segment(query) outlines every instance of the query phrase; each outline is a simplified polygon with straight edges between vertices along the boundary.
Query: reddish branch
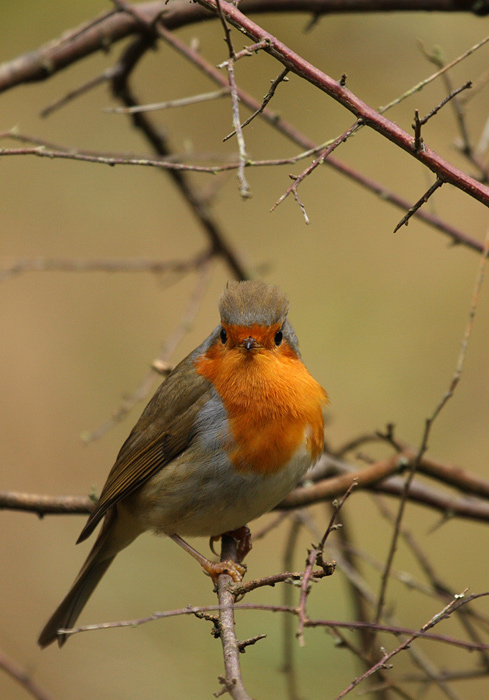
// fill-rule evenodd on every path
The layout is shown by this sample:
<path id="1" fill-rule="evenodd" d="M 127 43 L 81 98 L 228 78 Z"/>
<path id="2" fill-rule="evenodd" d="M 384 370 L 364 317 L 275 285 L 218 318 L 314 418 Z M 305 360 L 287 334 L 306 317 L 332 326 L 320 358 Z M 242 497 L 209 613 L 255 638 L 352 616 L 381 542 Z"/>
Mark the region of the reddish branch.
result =
<path id="1" fill-rule="evenodd" d="M 26 54 L 0 67 L 0 92 L 26 82 L 44 80 L 56 72 L 97 51 L 106 51 L 110 45 L 140 31 L 140 23 L 128 13 L 112 11 L 101 15 L 95 20 L 84 24 L 38 50 Z M 341 13 L 346 14 L 356 13 L 414 11 L 467 12 L 483 16 L 489 14 L 489 3 L 485 0 L 475 3 L 471 0 L 242 0 L 239 7 L 243 13 L 298 12 L 316 15 Z M 169 30 L 215 18 L 208 10 L 186 1 L 168 3 L 164 0 L 136 4 L 138 16 L 151 23 L 161 13 L 161 20 Z"/>
<path id="2" fill-rule="evenodd" d="M 222 0 L 219 7 L 228 22 L 256 42 L 268 40 L 267 46 L 264 50 L 279 61 L 289 70 L 327 94 L 354 114 L 357 118 L 421 162 L 438 175 L 438 179 L 451 184 L 465 192 L 487 206 L 489 205 L 489 188 L 480 183 L 449 163 L 426 145 L 417 149 L 414 137 L 404 131 L 396 124 L 378 113 L 355 95 L 344 85 L 324 73 L 297 54 L 282 42 L 247 17 L 235 6 Z M 196 0 L 200 5 L 215 12 L 217 11 L 217 0 Z"/>
<path id="3" fill-rule="evenodd" d="M 292 125 L 269 109 L 262 109 L 262 104 L 238 86 L 238 94 L 241 102 L 254 112 L 260 112 L 260 116 L 271 126 L 305 150 L 317 151 L 319 146 Z M 325 166 L 330 166 L 377 195 L 384 201 L 388 201 L 404 211 L 410 210 L 411 205 L 409 201 L 364 175 L 350 166 L 343 163 L 333 156 L 329 156 L 325 162 Z M 217 84 L 223 87 L 228 87 L 227 79 L 199 53 L 180 40 L 175 34 L 159 26 L 159 34 L 176 50 Z M 454 243 L 461 244 L 477 252 L 483 252 L 483 243 L 461 231 L 425 209 L 418 209 L 414 215 L 428 223 L 451 238 Z"/>

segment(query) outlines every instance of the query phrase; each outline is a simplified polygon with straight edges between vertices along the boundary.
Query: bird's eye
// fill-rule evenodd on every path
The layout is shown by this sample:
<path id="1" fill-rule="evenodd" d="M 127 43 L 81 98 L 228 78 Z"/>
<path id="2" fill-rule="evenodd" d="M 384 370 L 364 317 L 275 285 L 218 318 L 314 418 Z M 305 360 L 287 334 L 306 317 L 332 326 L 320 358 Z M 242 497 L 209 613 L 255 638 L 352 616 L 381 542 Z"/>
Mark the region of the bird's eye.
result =
<path id="1" fill-rule="evenodd" d="M 220 332 L 220 339 L 223 345 L 224 344 L 225 344 L 227 340 L 227 334 L 225 329 L 223 327 Z"/>
<path id="2" fill-rule="evenodd" d="M 275 335 L 274 341 L 277 346 L 280 346 L 281 342 L 282 344 L 283 337 L 283 333 L 282 331 L 278 331 Z"/>

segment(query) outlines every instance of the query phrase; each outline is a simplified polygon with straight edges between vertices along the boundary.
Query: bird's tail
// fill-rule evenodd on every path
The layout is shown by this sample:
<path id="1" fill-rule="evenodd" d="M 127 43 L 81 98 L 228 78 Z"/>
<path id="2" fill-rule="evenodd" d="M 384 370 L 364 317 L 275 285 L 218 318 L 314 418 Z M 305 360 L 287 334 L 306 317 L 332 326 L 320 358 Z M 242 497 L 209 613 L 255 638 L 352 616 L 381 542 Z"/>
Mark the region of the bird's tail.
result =
<path id="1" fill-rule="evenodd" d="M 116 522 L 117 516 L 115 508 L 107 515 L 98 537 L 81 570 L 68 593 L 45 625 L 38 639 L 38 644 L 43 648 L 57 640 L 60 647 L 66 642 L 68 635 L 59 634 L 58 630 L 72 628 L 91 595 L 118 552 L 130 543 L 140 533 L 136 531 L 132 537 L 118 537 Z"/>

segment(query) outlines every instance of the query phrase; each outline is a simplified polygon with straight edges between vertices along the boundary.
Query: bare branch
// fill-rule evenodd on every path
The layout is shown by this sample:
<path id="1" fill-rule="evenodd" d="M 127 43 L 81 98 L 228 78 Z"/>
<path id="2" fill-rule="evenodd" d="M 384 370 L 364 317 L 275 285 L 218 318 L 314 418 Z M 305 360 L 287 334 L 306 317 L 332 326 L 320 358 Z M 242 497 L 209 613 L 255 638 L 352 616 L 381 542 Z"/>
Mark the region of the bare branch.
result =
<path id="1" fill-rule="evenodd" d="M 435 182 L 415 204 L 411 207 L 409 209 L 405 215 L 395 227 L 394 232 L 395 233 L 404 225 L 408 225 L 409 219 L 419 210 L 421 206 L 427 202 L 430 197 L 434 194 L 434 192 L 442 186 L 443 182 L 439 177 Z"/>
<path id="2" fill-rule="evenodd" d="M 118 114 L 133 114 L 141 112 L 146 112 L 155 111 L 188 106 L 201 103 L 207 101 L 215 100 L 230 94 L 230 89 L 224 88 L 220 90 L 168 101 L 135 106 L 131 107 L 114 107 L 104 109 L 104 112 Z"/>
<path id="3" fill-rule="evenodd" d="M 51 695 L 35 681 L 31 678 L 31 674 L 25 669 L 22 668 L 15 662 L 0 650 L 0 667 L 6 674 L 19 683 L 24 690 L 30 695 L 37 700 L 53 700 L 53 696 Z"/>
<path id="4" fill-rule="evenodd" d="M 60 514 L 66 515 L 75 514 L 88 514 L 93 510 L 96 500 L 85 496 L 50 496 L 38 494 L 33 494 L 10 491 L 0 491 L 0 510 L 17 510 L 36 513 L 41 517 L 45 515 Z"/>
<path id="5" fill-rule="evenodd" d="M 321 147 L 316 144 L 285 120 L 267 109 L 260 111 L 261 104 L 242 89 L 238 88 L 238 94 L 241 102 L 251 110 L 260 112 L 260 117 L 265 119 L 267 123 L 299 146 L 312 152 L 317 152 Z M 351 167 L 338 160 L 333 156 L 329 156 L 325 162 L 325 166 L 330 166 L 379 196 L 383 201 L 387 201 L 405 211 L 412 207 L 409 201 Z M 223 87 L 228 87 L 228 83 L 218 70 L 202 57 L 199 53 L 188 46 L 171 32 L 160 26 L 159 33 L 177 52 L 186 58 L 212 80 Z M 483 243 L 461 231 L 427 211 L 420 209 L 414 215 L 449 236 L 453 243 L 462 244 L 477 252 L 482 252 Z"/>
<path id="6" fill-rule="evenodd" d="M 209 259 L 211 254 L 208 250 L 188 260 L 161 261 L 142 258 L 124 259 L 64 259 L 48 258 L 18 259 L 10 265 L 4 268 L 0 268 L 0 281 L 4 281 L 14 276 L 29 272 L 45 272 L 49 271 L 66 272 L 143 272 L 157 274 L 168 272 L 180 273 L 193 271 L 201 266 Z"/>
<path id="7" fill-rule="evenodd" d="M 459 169 L 453 166 L 427 146 L 422 149 L 415 149 L 412 137 L 397 125 L 376 112 L 344 86 L 308 62 L 271 34 L 252 21 L 232 4 L 219 0 L 222 12 L 228 22 L 245 33 L 248 37 L 257 42 L 268 37 L 270 44 L 264 50 L 278 60 L 288 69 L 330 96 L 369 126 L 435 172 L 440 179 L 453 185 L 487 206 L 489 205 L 489 188 L 475 180 Z M 200 5 L 215 12 L 217 11 L 217 0 L 196 0 Z"/>
<path id="8" fill-rule="evenodd" d="M 235 700 L 252 700 L 245 689 L 242 678 L 239 656 L 241 649 L 236 637 L 234 614 L 234 596 L 232 590 L 232 577 L 227 574 L 220 574 L 218 578 L 217 589 L 219 604 L 220 637 L 223 651 L 225 675 L 222 681 L 223 687 L 231 696 Z M 223 534 L 222 539 L 221 561 L 237 561 L 236 542 L 232 537 Z"/>

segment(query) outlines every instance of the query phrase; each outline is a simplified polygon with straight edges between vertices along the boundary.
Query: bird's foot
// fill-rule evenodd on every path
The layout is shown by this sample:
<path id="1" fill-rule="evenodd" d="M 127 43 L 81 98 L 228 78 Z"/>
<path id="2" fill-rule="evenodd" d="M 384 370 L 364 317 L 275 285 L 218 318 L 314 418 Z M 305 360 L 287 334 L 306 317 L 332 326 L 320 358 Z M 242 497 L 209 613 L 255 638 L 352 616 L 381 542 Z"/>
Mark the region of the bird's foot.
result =
<path id="1" fill-rule="evenodd" d="M 232 578 L 234 583 L 239 583 L 246 572 L 246 566 L 240 564 L 231 560 L 227 560 L 218 562 L 212 562 L 206 559 L 206 563 L 201 563 L 203 569 L 212 579 L 215 585 L 220 574 L 227 574 Z"/>
<path id="2" fill-rule="evenodd" d="M 179 536 L 175 534 L 170 536 L 173 541 L 181 547 L 200 563 L 205 572 L 210 575 L 215 585 L 219 575 L 225 573 L 231 576 L 231 577 L 236 584 L 241 581 L 246 571 L 246 567 L 237 562 L 231 560 L 227 560 L 219 562 L 212 562 L 195 549 Z"/>

